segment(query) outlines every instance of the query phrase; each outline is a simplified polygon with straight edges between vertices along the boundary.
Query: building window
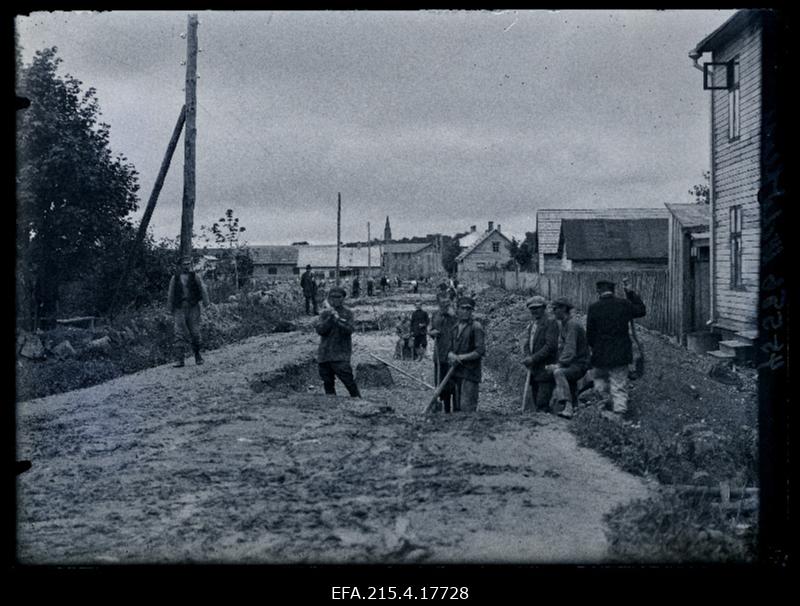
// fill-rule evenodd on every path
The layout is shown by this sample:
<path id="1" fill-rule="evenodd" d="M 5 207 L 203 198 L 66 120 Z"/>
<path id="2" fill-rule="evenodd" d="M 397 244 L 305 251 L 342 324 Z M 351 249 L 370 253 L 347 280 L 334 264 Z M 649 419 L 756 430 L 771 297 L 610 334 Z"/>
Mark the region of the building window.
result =
<path id="1" fill-rule="evenodd" d="M 743 288 L 742 265 L 742 206 L 734 206 L 730 208 L 730 253 L 731 275 L 731 288 L 738 289 Z"/>
<path id="2" fill-rule="evenodd" d="M 275 267 L 269 267 L 267 271 L 267 272 L 269 275 L 273 275 L 277 274 L 277 268 Z"/>
<path id="3" fill-rule="evenodd" d="M 740 128 L 741 112 L 739 70 L 739 64 L 736 58 L 731 63 L 729 80 L 728 97 L 728 110 L 729 140 L 733 141 L 738 139 L 740 135 Z"/>
<path id="4" fill-rule="evenodd" d="M 498 242 L 493 242 L 492 245 L 492 250 L 495 254 L 496 253 L 500 252 L 500 243 Z"/>
<path id="5" fill-rule="evenodd" d="M 299 274 L 300 272 L 300 268 L 296 267 L 293 268 L 293 273 L 295 274 Z"/>

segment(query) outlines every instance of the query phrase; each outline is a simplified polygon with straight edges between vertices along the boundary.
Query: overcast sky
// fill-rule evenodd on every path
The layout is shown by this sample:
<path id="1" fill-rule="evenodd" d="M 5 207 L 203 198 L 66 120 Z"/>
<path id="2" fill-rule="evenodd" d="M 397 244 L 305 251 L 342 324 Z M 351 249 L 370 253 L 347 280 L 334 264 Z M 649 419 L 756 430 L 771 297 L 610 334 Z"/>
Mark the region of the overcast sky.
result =
<path id="1" fill-rule="evenodd" d="M 438 232 L 452 234 L 492 220 L 511 236 L 534 229 L 536 208 L 661 206 L 665 203 L 692 202 L 687 190 L 701 179 L 709 159 L 709 98 L 687 52 L 728 18 L 734 11 L 586 11 L 420 12 L 199 12 L 196 229 L 221 217 L 227 207 L 235 210 L 249 243 L 288 244 L 294 241 L 336 243 L 336 192 L 342 192 L 342 240 L 365 239 L 367 220 L 380 237 L 388 214 L 394 238 Z M 25 64 L 36 50 L 57 45 L 63 71 L 96 88 L 104 120 L 110 125 L 112 151 L 125 155 L 140 173 L 142 207 L 149 195 L 184 98 L 186 12 L 113 12 L 101 13 L 36 13 L 16 19 Z M 180 230 L 183 163 L 181 140 L 150 225 L 155 237 L 176 237 Z"/>

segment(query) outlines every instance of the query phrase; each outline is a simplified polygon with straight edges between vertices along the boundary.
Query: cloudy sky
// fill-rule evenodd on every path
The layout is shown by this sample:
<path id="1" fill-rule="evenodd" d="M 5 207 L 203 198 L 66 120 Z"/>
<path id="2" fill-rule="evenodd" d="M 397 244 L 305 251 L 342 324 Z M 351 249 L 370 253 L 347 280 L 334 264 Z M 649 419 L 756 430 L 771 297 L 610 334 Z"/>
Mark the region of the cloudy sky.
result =
<path id="1" fill-rule="evenodd" d="M 336 198 L 342 192 L 342 240 L 365 239 L 368 220 L 374 235 L 381 235 L 387 214 L 395 237 L 456 232 L 493 220 L 512 236 L 534 229 L 536 208 L 661 206 L 665 203 L 693 201 L 686 191 L 700 180 L 709 160 L 709 99 L 687 53 L 734 11 L 510 11 L 360 12 L 199 12 L 196 228 L 219 218 L 227 207 L 235 209 L 249 243 L 335 242 Z M 57 45 L 64 72 L 96 88 L 105 122 L 110 125 L 112 149 L 128 158 L 140 173 L 142 206 L 149 195 L 184 98 L 186 12 L 111 12 L 103 13 L 36 13 L 16 19 L 25 64 L 36 50 Z M 179 234 L 183 170 L 181 142 L 150 225 L 157 239 Z"/>

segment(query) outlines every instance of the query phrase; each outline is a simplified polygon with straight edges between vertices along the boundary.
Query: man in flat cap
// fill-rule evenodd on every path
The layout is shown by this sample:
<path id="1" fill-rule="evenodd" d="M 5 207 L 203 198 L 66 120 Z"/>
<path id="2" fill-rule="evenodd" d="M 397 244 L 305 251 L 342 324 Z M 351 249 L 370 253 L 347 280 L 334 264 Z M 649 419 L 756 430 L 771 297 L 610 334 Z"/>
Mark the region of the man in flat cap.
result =
<path id="1" fill-rule="evenodd" d="M 200 352 L 201 344 L 200 340 L 201 304 L 209 306 L 209 296 L 205 285 L 200 275 L 194 271 L 191 258 L 187 256 L 181 258 L 175 274 L 171 278 L 168 289 L 168 309 L 173 313 L 173 320 L 176 360 L 175 367 L 185 367 L 185 360 L 186 346 L 190 345 L 194 353 L 196 364 L 201 365 L 204 361 Z"/>
<path id="2" fill-rule="evenodd" d="M 315 330 L 321 337 L 317 357 L 319 374 L 323 382 L 325 394 L 336 395 L 335 384 L 336 376 L 340 379 L 352 397 L 360 397 L 360 393 L 354 377 L 351 365 L 352 347 L 352 335 L 354 328 L 352 311 L 344 306 L 345 290 L 339 286 L 332 286 L 328 294 L 327 305 L 322 311 L 315 324 Z"/>
<path id="3" fill-rule="evenodd" d="M 537 295 L 530 298 L 526 303 L 531 315 L 531 320 L 527 326 L 523 335 L 523 363 L 530 372 L 530 380 L 532 399 L 536 410 L 548 411 L 554 387 L 554 376 L 546 370 L 546 366 L 555 363 L 557 354 L 559 330 L 556 321 L 546 315 L 547 302 L 544 297 Z M 528 403 L 524 402 L 525 410 L 530 410 Z"/>
<path id="4" fill-rule="evenodd" d="M 555 408 L 560 417 L 570 418 L 574 415 L 573 402 L 576 395 L 576 383 L 588 370 L 590 357 L 585 330 L 577 318 L 571 317 L 572 303 L 567 297 L 559 297 L 552 302 L 553 313 L 559 326 L 559 333 L 557 359 L 556 363 L 546 366 L 547 371 L 552 373 L 555 381 L 555 390 L 554 397 L 556 401 Z"/>
<path id="5" fill-rule="evenodd" d="M 444 294 L 438 298 L 439 309 L 433 313 L 428 333 L 434 340 L 433 349 L 435 385 L 437 385 L 442 381 L 448 370 L 447 354 L 450 348 L 450 339 L 457 320 L 451 309 L 450 299 Z M 439 397 L 445 413 L 451 412 L 453 386 L 449 382 Z"/>
<path id="6" fill-rule="evenodd" d="M 307 315 L 311 313 L 309 308 L 313 306 L 313 315 L 317 315 L 318 311 L 317 306 L 317 300 L 316 296 L 317 292 L 317 287 L 311 268 L 310 264 L 306 266 L 306 270 L 301 277 L 301 286 L 305 302 L 305 312 Z"/>
<path id="7" fill-rule="evenodd" d="M 482 358 L 485 354 L 485 333 L 481 324 L 471 317 L 476 303 L 471 297 L 462 297 L 458 299 L 456 316 L 458 321 L 451 331 L 449 349 L 447 359 L 451 366 L 455 366 L 452 378 L 454 388 L 453 411 L 473 412 L 477 409 L 479 390 L 479 384 L 482 378 L 481 363 Z"/>
<path id="8" fill-rule="evenodd" d="M 586 334 L 588 343 L 591 349 L 591 364 L 594 369 L 594 382 L 596 390 L 610 399 L 613 413 L 620 419 L 627 411 L 628 391 L 628 366 L 632 361 L 632 346 L 629 334 L 629 324 L 632 320 L 646 315 L 646 307 L 638 294 L 628 288 L 628 280 L 624 278 L 622 282 L 626 298 L 614 297 L 615 284 L 608 280 L 601 280 L 597 282 L 598 301 L 591 304 L 588 310 Z"/>

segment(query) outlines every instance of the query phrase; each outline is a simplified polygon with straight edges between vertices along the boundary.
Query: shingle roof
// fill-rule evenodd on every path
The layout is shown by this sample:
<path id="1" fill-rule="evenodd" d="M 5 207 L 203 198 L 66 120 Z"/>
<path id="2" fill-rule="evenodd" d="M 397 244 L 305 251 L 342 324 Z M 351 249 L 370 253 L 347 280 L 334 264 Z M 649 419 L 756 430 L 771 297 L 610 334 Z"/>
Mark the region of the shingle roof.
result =
<path id="1" fill-rule="evenodd" d="M 539 209 L 536 214 L 538 248 L 539 254 L 557 254 L 562 219 L 638 219 L 657 218 L 666 219 L 670 216 L 666 208 L 657 208 L 576 209 Z"/>
<path id="2" fill-rule="evenodd" d="M 305 268 L 306 264 L 316 268 L 321 267 L 336 267 L 336 245 L 310 245 L 308 246 L 297 246 L 298 253 L 297 266 Z M 373 268 L 381 267 L 381 248 L 373 245 L 371 252 L 371 259 L 369 258 L 368 247 L 340 247 L 340 267 L 344 268 L 353 267 L 368 267 L 370 261 Z"/>
<path id="3" fill-rule="evenodd" d="M 761 9 L 746 9 L 739 11 L 732 16 L 719 27 L 701 41 L 692 51 L 700 54 L 717 49 L 726 43 L 759 16 L 765 10 Z"/>
<path id="4" fill-rule="evenodd" d="M 664 204 L 667 208 L 682 226 L 686 228 L 709 226 L 710 218 L 710 210 L 708 205 L 704 204 Z"/>
<path id="5" fill-rule="evenodd" d="M 383 249 L 385 253 L 415 253 L 432 245 L 432 242 L 424 242 L 420 243 L 388 243 L 383 245 Z"/>
<path id="6" fill-rule="evenodd" d="M 248 246 L 252 260 L 255 265 L 268 265 L 282 264 L 295 266 L 298 258 L 298 246 L 261 245 Z"/>
<path id="7" fill-rule="evenodd" d="M 456 257 L 456 261 L 459 262 L 465 258 L 481 245 L 488 237 L 495 233 L 499 234 L 509 242 L 512 242 L 509 238 L 500 232 L 498 228 L 495 228 L 490 231 L 483 233 L 481 237 L 474 242 L 470 247 L 463 251 Z"/>
<path id="8" fill-rule="evenodd" d="M 617 260 L 640 259 L 666 259 L 668 255 L 668 221 L 663 219 L 614 220 L 601 219 L 564 219 L 561 224 L 562 240 L 561 245 L 566 247 L 566 255 L 571 260 Z"/>

